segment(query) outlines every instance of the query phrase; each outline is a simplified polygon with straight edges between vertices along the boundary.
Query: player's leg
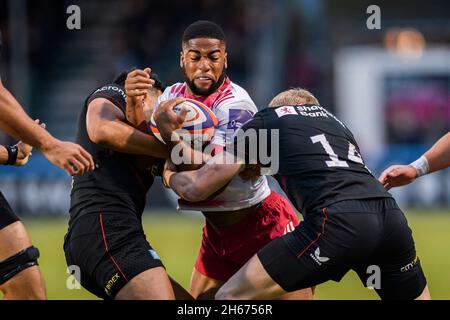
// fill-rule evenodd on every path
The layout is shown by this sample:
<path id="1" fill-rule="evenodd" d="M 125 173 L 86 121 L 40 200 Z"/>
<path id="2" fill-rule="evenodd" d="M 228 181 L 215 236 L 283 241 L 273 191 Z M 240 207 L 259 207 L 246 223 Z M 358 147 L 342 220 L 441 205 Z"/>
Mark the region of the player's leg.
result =
<path id="1" fill-rule="evenodd" d="M 172 300 L 176 298 L 169 278 L 164 268 L 162 261 L 156 252 L 150 245 L 147 240 L 139 220 L 136 215 L 129 212 L 118 215 L 116 214 L 101 214 L 99 218 L 99 222 L 102 235 L 104 248 L 107 258 L 103 263 L 105 270 L 110 270 L 109 275 L 118 279 L 109 289 L 111 297 L 115 299 L 126 300 L 130 299 L 137 300 Z M 97 271 L 95 275 L 98 283 L 110 283 L 107 277 Z"/>
<path id="2" fill-rule="evenodd" d="M 104 299 L 174 299 L 175 295 L 169 278 L 159 257 L 147 241 L 139 220 L 134 212 L 123 212 L 119 213 L 106 213 L 98 214 L 94 213 L 77 219 L 67 236 L 64 246 L 68 265 L 78 265 L 82 274 L 81 285 L 91 292 Z"/>
<path id="3" fill-rule="evenodd" d="M 431 300 L 431 296 L 429 291 L 428 286 L 425 286 L 425 287 L 421 294 L 416 298 L 414 299 L 417 300 Z"/>
<path id="4" fill-rule="evenodd" d="M 191 278 L 190 285 L 190 292 L 192 296 L 196 299 L 201 300 L 213 300 L 215 295 L 221 286 L 223 285 L 224 281 L 214 279 L 207 276 L 201 273 L 194 267 Z"/>
<path id="5" fill-rule="evenodd" d="M 194 297 L 183 287 L 176 281 L 169 276 L 170 281 L 174 292 L 175 298 L 177 300 L 194 300 Z"/>
<path id="6" fill-rule="evenodd" d="M 292 231 L 299 225 L 299 221 L 296 212 L 288 200 L 273 190 L 269 197 L 262 202 L 258 208 L 260 212 L 260 219 L 265 222 L 259 222 L 260 226 L 261 224 L 259 238 L 265 239 L 261 236 L 265 233 L 267 236 L 267 240 L 258 245 L 257 249 L 252 252 L 252 255 L 272 240 Z M 277 299 L 282 300 L 312 300 L 314 297 L 314 292 L 312 288 L 307 288 L 286 293 Z"/>
<path id="7" fill-rule="evenodd" d="M 23 224 L 14 213 L 2 193 L 0 191 L 0 289 L 4 295 L 4 299 L 46 299 L 46 295 L 45 284 L 37 264 L 37 260 L 39 253 L 37 249 L 33 247 L 30 239 Z"/>
<path id="8" fill-rule="evenodd" d="M 222 228 L 213 225 L 210 221 L 206 220 L 206 223 L 203 229 L 202 242 L 199 251 L 192 273 L 190 283 L 190 293 L 195 299 L 204 300 L 214 299 L 214 296 L 217 291 L 224 282 L 231 277 L 231 275 L 240 268 L 229 261 L 228 262 L 225 255 L 220 254 L 226 251 L 222 247 L 222 243 L 221 239 L 226 239 L 225 235 L 221 233 Z"/>
<path id="9" fill-rule="evenodd" d="M 191 294 L 198 299 L 211 299 L 220 286 L 233 276 L 241 267 L 245 265 L 252 256 L 272 240 L 281 236 L 287 232 L 292 231 L 298 223 L 298 219 L 294 210 L 287 200 L 273 191 L 266 199 L 259 204 L 243 210 L 227 213 L 227 216 L 242 217 L 232 224 L 226 225 L 218 225 L 214 219 L 214 215 L 207 215 L 206 225 L 203 229 L 203 240 L 191 279 Z M 290 292 L 279 299 L 294 299 L 304 300 L 313 298 L 312 289 L 307 288 L 294 292 Z"/>
<path id="10" fill-rule="evenodd" d="M 175 300 L 175 295 L 170 280 L 164 268 L 162 267 L 157 267 L 145 271 L 135 276 L 116 294 L 115 299 L 118 300 Z"/>
<path id="11" fill-rule="evenodd" d="M 276 300 L 314 300 L 314 296 L 315 288 L 313 287 L 310 288 L 306 288 L 291 292 L 288 292 L 284 294 L 278 298 L 273 298 Z"/>
<path id="12" fill-rule="evenodd" d="M 38 255 L 36 250 L 32 245 L 29 237 L 22 222 L 17 221 L 1 229 L 0 232 L 0 288 L 4 295 L 4 299 L 15 300 L 41 299 L 46 299 L 46 293 L 45 284 L 39 268 L 37 264 L 37 259 Z M 0 216 L 4 213 L 0 211 Z"/>
<path id="13" fill-rule="evenodd" d="M 165 269 L 162 267 L 157 267 L 145 271 L 136 276 L 119 291 L 115 298 L 117 300 L 174 300 L 172 299 L 181 300 L 193 300 L 193 297 L 177 282 L 168 276 Z"/>
<path id="14" fill-rule="evenodd" d="M 226 281 L 217 280 L 207 276 L 201 273 L 194 267 L 191 278 L 190 291 L 191 295 L 196 299 L 201 300 L 213 300 L 216 294 L 225 282 Z M 287 292 L 279 297 L 277 299 L 284 300 L 313 300 L 313 293 L 310 287 L 305 289 L 303 289 L 291 292 Z"/>
<path id="15" fill-rule="evenodd" d="M 219 288 L 239 270 L 257 250 L 270 241 L 272 226 L 277 225 L 278 219 L 268 219 L 271 226 L 269 228 L 262 226 L 262 217 L 266 212 L 257 212 L 255 208 L 246 210 L 249 211 L 239 222 L 228 225 L 218 225 L 214 218 L 207 214 L 206 223 L 203 229 L 202 242 L 196 262 L 192 273 L 190 285 L 190 292 L 194 298 L 201 300 L 208 300 L 213 299 Z M 243 214 L 243 211 L 229 213 L 233 218 Z M 282 234 L 285 227 L 280 227 L 278 233 Z"/>
<path id="16" fill-rule="evenodd" d="M 278 298 L 287 293 L 278 283 L 276 283 L 266 271 L 257 255 L 254 255 L 245 265 L 220 288 L 215 297 L 218 300 L 254 300 L 273 299 Z"/>
<path id="17" fill-rule="evenodd" d="M 380 274 L 379 281 L 379 288 L 375 287 L 377 292 L 382 299 L 391 300 L 427 300 L 431 299 L 427 284 L 426 278 L 423 272 L 420 261 L 416 253 L 412 232 L 403 213 L 398 207 L 394 199 L 386 198 L 375 203 L 375 199 L 371 205 L 381 207 L 384 215 L 383 224 L 383 232 L 379 246 L 367 264 L 355 269 L 362 281 L 366 284 L 368 277 L 366 273 L 367 267 L 371 265 L 377 266 Z"/>
<path id="18" fill-rule="evenodd" d="M 328 268 L 319 269 L 307 270 L 310 266 L 306 256 L 299 259 L 287 249 L 281 238 L 275 240 L 260 252 L 264 252 L 264 257 L 262 262 L 259 254 L 254 255 L 245 265 L 222 286 L 214 297 L 219 300 L 251 300 L 282 299 L 291 298 L 305 300 L 312 299 L 312 288 L 316 285 L 331 279 L 339 281 L 345 273 L 337 274 L 332 270 L 327 270 Z M 268 256 L 276 257 L 277 258 L 267 260 Z"/>
<path id="19" fill-rule="evenodd" d="M 306 218 L 294 231 L 272 241 L 255 255 L 234 275 L 221 287 L 216 295 L 216 299 L 274 299 L 279 298 L 286 294 L 303 289 L 308 289 L 328 280 L 339 281 L 349 269 L 343 260 L 354 241 L 354 234 L 352 229 L 341 237 L 336 237 L 335 225 L 334 220 L 329 226 L 326 222 L 331 219 L 315 214 Z M 325 225 L 328 230 L 324 233 Z"/>

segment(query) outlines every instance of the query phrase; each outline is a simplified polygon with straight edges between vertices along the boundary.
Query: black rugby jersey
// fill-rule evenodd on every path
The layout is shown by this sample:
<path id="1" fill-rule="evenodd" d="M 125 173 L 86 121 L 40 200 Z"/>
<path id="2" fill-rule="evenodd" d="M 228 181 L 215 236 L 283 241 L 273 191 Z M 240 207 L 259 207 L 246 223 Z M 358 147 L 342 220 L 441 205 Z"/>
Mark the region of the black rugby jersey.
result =
<path id="1" fill-rule="evenodd" d="M 125 113 L 126 107 L 126 97 L 124 87 L 116 84 L 109 84 L 99 88 L 89 95 L 79 116 L 76 142 L 86 149 L 93 157 L 96 165 L 96 169 L 86 174 L 74 177 L 72 190 L 70 211 L 72 219 L 91 212 L 132 212 L 138 215 L 142 214 L 145 204 L 146 195 L 154 180 L 154 174 L 162 168 L 165 160 L 150 157 L 117 152 L 103 147 L 92 142 L 89 138 L 86 126 L 86 116 L 89 103 L 96 98 L 105 98 L 118 107 Z"/>
<path id="2" fill-rule="evenodd" d="M 257 140 L 253 141 L 246 139 L 246 148 L 247 160 L 267 165 L 267 159 L 261 159 L 261 152 L 274 158 L 270 161 L 275 161 L 277 150 L 279 154 L 278 167 L 270 163 L 272 167 L 278 168 L 275 177 L 292 202 L 303 214 L 321 209 L 335 202 L 354 199 L 382 198 L 391 196 L 366 167 L 360 154 L 358 144 L 349 129 L 331 113 L 321 106 L 308 104 L 297 106 L 286 106 L 265 109 L 257 113 L 254 117 L 241 128 L 248 135 L 252 128 L 257 134 Z M 267 152 L 262 151 L 262 144 L 265 140 L 267 144 Z M 258 152 L 252 151 L 250 146 L 258 146 Z M 274 133 L 272 129 L 278 129 L 278 139 Z M 260 135 L 264 130 L 266 135 Z M 240 139 L 236 137 L 235 144 Z"/>

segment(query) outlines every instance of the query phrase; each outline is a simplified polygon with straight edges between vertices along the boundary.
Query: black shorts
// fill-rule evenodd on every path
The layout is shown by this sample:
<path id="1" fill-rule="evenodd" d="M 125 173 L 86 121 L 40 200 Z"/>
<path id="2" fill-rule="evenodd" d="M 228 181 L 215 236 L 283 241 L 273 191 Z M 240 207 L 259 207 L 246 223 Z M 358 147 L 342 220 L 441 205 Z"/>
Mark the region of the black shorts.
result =
<path id="1" fill-rule="evenodd" d="M 64 248 L 67 265 L 72 266 L 78 267 L 80 271 L 80 282 L 83 287 L 92 293 L 103 299 L 114 299 L 116 295 L 132 278 L 149 269 L 157 267 L 164 267 L 159 257 L 147 241 L 140 221 L 134 212 L 111 213 L 101 212 L 87 214 L 79 218 L 72 223 L 65 237 Z"/>
<path id="2" fill-rule="evenodd" d="M 286 291 L 292 291 L 317 285 L 329 280 L 340 281 L 349 270 L 354 270 L 358 275 L 365 286 L 374 288 L 382 299 L 413 299 L 419 296 L 426 286 L 426 280 L 416 253 L 411 230 L 408 226 L 405 216 L 392 198 L 342 201 L 331 205 L 320 212 L 308 214 L 303 222 L 292 232 L 273 241 L 259 252 L 258 256 L 269 275 Z"/>
<path id="3" fill-rule="evenodd" d="M 6 199 L 0 191 L 0 230 L 15 222 L 20 221 L 20 220 L 14 213 L 12 209 Z"/>

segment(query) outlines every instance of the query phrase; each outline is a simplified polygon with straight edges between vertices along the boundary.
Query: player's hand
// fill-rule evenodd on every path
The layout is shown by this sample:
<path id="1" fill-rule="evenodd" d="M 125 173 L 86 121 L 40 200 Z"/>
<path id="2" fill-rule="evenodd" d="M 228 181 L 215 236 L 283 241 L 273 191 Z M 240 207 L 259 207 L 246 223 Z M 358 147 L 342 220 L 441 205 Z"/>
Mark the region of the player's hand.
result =
<path id="1" fill-rule="evenodd" d="M 127 77 L 125 81 L 125 88 L 127 97 L 136 97 L 145 96 L 149 90 L 154 86 L 154 80 L 150 78 L 151 72 L 151 68 L 147 68 L 143 70 L 137 69 L 129 73 L 128 73 Z"/>
<path id="2" fill-rule="evenodd" d="M 169 182 L 172 175 L 177 172 L 177 168 L 175 164 L 169 159 L 167 159 L 165 164 L 162 176 L 163 180 L 163 184 L 166 188 L 170 188 Z"/>
<path id="3" fill-rule="evenodd" d="M 156 110 L 153 115 L 156 124 L 159 130 L 162 137 L 166 143 L 170 143 L 172 140 L 172 133 L 178 129 L 182 128 L 182 126 L 185 120 L 188 110 L 183 107 L 178 115 L 173 109 L 175 106 L 185 101 L 185 98 L 176 98 L 174 99 L 168 100 L 161 103 Z M 176 138 L 175 141 L 179 141 Z"/>
<path id="4" fill-rule="evenodd" d="M 18 144 L 17 143 L 18 151 L 17 159 L 14 165 L 17 166 L 23 166 L 27 164 L 31 155 L 32 155 L 32 151 L 33 147 L 21 141 L 20 140 Z M 40 123 L 39 119 L 36 119 L 35 122 L 45 129 L 46 126 L 45 123 Z"/>
<path id="5" fill-rule="evenodd" d="M 40 148 L 40 150 L 51 163 L 65 170 L 69 176 L 83 174 L 95 169 L 95 165 L 92 156 L 83 148 L 80 145 L 56 139 L 47 145 Z"/>
<path id="6" fill-rule="evenodd" d="M 387 190 L 391 189 L 392 187 L 396 187 L 406 185 L 414 181 L 417 177 L 417 172 L 415 168 L 411 166 L 405 165 L 393 165 L 383 171 L 379 178 L 380 183 L 382 183 Z"/>
<path id="7" fill-rule="evenodd" d="M 18 152 L 17 159 L 14 165 L 17 166 L 23 166 L 27 164 L 32 151 L 33 147 L 20 141 L 17 145 L 18 149 Z"/>
<path id="8" fill-rule="evenodd" d="M 135 70 L 129 73 L 125 81 L 126 103 L 126 116 L 128 121 L 135 126 L 139 125 L 138 124 L 136 118 L 136 109 L 144 109 L 145 105 L 145 100 L 148 94 L 148 90 L 152 88 L 154 84 L 154 80 L 150 79 L 151 72 L 151 68 L 147 68 L 143 70 Z"/>

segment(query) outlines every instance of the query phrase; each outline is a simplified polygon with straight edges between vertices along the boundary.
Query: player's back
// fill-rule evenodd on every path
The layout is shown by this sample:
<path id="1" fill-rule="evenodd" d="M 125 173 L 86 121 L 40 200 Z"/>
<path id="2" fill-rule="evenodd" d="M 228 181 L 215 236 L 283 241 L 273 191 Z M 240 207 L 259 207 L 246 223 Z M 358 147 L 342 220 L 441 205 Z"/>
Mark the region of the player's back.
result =
<path id="1" fill-rule="evenodd" d="M 279 130 L 279 143 L 269 142 L 269 146 L 279 146 L 279 170 L 275 176 L 280 184 L 299 210 L 303 212 L 320 209 L 332 203 L 343 200 L 385 197 L 391 196 L 374 177 L 364 163 L 358 145 L 349 129 L 338 119 L 323 107 L 318 105 L 303 105 L 301 106 L 286 106 L 264 109 L 257 114 L 252 122 L 254 127 Z M 250 126 L 244 126 L 245 131 Z"/>

